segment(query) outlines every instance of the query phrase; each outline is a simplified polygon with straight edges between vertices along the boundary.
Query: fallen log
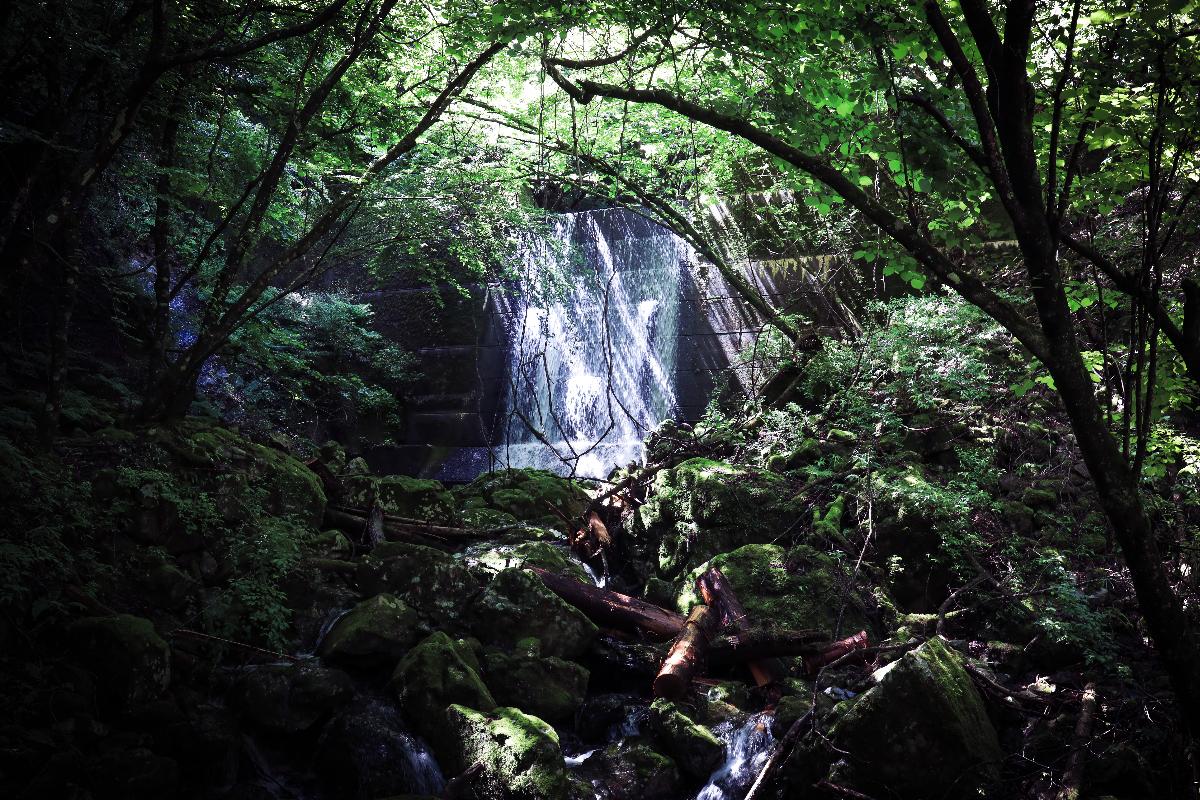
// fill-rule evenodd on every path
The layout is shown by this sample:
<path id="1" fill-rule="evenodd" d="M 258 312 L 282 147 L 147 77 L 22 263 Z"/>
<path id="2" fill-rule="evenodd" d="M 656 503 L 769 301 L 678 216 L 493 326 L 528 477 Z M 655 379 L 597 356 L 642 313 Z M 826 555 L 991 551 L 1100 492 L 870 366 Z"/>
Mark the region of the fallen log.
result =
<path id="1" fill-rule="evenodd" d="M 726 664 L 741 661 L 754 661 L 772 657 L 795 656 L 811 656 L 821 652 L 828 646 L 830 637 L 827 633 L 813 630 L 753 629 L 720 636 L 710 642 L 707 655 L 711 664 Z"/>
<path id="2" fill-rule="evenodd" d="M 419 544 L 447 551 L 455 549 L 454 545 L 437 535 L 413 527 L 384 522 L 382 528 L 385 538 Z M 325 514 L 325 524 L 349 534 L 357 541 L 363 541 L 369 537 L 369 518 L 332 508 L 327 508 Z"/>
<path id="3" fill-rule="evenodd" d="M 698 605 L 691 610 L 680 633 L 673 643 L 653 683 L 654 696 L 673 700 L 682 697 L 686 692 L 693 676 L 704 661 L 711 634 L 716 625 L 717 615 L 710 606 Z"/>
<path id="4" fill-rule="evenodd" d="M 1079 800 L 1085 762 L 1084 755 L 1093 730 L 1097 706 L 1097 695 L 1095 682 L 1088 682 L 1082 692 L 1080 704 L 1080 713 L 1075 727 L 1073 747 L 1063 776 L 1061 789 L 1057 795 L 1057 800 Z"/>
<path id="5" fill-rule="evenodd" d="M 683 616 L 637 598 L 591 585 L 533 566 L 524 567 L 537 574 L 546 586 L 571 605 L 577 608 L 596 623 L 621 629 L 638 631 L 652 637 L 663 639 L 673 637 L 681 631 L 685 623 Z"/>
<path id="6" fill-rule="evenodd" d="M 736 633 L 748 631 L 751 627 L 749 619 L 732 586 L 719 569 L 714 566 L 698 578 L 697 584 L 706 605 L 714 606 L 720 610 L 721 621 Z M 787 669 L 778 658 L 764 658 L 750 661 L 748 665 L 757 685 L 761 687 L 778 682 L 787 676 Z"/>
<path id="7" fill-rule="evenodd" d="M 514 526 L 504 526 L 487 529 L 476 529 L 436 524 L 430 521 L 383 514 L 382 518 L 385 529 L 410 531 L 450 539 L 482 539 L 512 530 Z M 344 506 L 332 506 L 326 510 L 366 519 L 368 515 L 367 510 Z"/>
<path id="8" fill-rule="evenodd" d="M 865 650 L 869 645 L 868 635 L 865 630 L 830 645 L 820 651 L 804 658 L 804 669 L 807 675 L 813 675 L 822 668 L 840 659 L 857 650 Z"/>

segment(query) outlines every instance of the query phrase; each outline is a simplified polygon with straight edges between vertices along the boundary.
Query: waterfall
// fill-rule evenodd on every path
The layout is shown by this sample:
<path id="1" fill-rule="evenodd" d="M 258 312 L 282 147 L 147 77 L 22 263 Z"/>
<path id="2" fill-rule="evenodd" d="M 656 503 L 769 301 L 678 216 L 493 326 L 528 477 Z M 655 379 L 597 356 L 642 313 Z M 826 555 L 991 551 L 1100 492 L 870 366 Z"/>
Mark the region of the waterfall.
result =
<path id="1" fill-rule="evenodd" d="M 711 775 L 708 782 L 697 795 L 696 800 L 729 800 L 742 797 L 756 778 L 769 757 L 774 741 L 771 729 L 773 720 L 769 713 L 760 713 L 751 716 L 743 725 L 736 726 L 730 721 L 722 723 L 712 730 L 726 745 L 727 753 L 725 763 Z"/>
<path id="2" fill-rule="evenodd" d="M 585 477 L 604 477 L 614 467 L 642 460 L 644 434 L 676 411 L 676 357 L 682 281 L 687 278 L 688 247 L 678 236 L 629 210 L 613 209 L 560 215 L 551 220 L 549 234 L 530 243 L 524 251 L 520 291 L 504 299 L 506 320 L 510 330 L 509 391 L 505 436 L 496 453 L 499 464 L 544 468 Z"/>

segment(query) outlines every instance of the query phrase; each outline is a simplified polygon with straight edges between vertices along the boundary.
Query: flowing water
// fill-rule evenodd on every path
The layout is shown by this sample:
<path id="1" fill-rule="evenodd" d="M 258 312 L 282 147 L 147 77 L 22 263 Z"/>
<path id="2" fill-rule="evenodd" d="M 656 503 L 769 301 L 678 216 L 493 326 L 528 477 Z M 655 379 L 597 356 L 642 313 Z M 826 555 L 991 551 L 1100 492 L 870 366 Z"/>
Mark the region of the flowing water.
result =
<path id="1" fill-rule="evenodd" d="M 612 209 L 561 215 L 552 221 L 550 235 L 531 242 L 524 253 L 522 293 L 504 300 L 511 341 L 508 412 L 505 438 L 496 455 L 501 464 L 544 468 L 585 477 L 604 477 L 613 467 L 641 460 L 645 433 L 676 411 L 676 361 L 682 280 L 686 280 L 690 250 L 679 237 L 628 210 Z"/>
<path id="2" fill-rule="evenodd" d="M 731 722 L 721 723 L 712 730 L 726 745 L 727 751 L 725 763 L 711 775 L 708 782 L 697 795 L 696 800 L 736 800 L 743 797 L 769 758 L 774 743 L 771 714 L 761 713 L 752 716 L 743 724 L 737 727 Z"/>

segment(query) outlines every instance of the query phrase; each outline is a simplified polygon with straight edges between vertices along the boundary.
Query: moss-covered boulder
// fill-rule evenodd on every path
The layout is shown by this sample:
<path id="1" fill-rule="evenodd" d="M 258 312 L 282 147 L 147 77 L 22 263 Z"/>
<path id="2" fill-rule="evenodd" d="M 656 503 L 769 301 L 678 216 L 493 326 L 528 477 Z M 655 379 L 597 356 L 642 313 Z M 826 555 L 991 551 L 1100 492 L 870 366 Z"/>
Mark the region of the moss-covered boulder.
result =
<path id="1" fill-rule="evenodd" d="M 578 483 L 545 470 L 529 469 L 507 469 L 484 474 L 468 485 L 456 491 L 460 499 L 467 505 L 481 506 L 502 512 L 518 520 L 540 526 L 563 530 L 566 525 L 565 520 L 574 520 L 583 514 L 590 500 L 589 494 Z"/>
<path id="2" fill-rule="evenodd" d="M 320 526 L 327 500 L 319 477 L 294 456 L 275 448 L 251 442 L 232 430 L 195 420 L 188 420 L 174 431 L 159 431 L 159 442 L 176 456 L 182 468 L 201 470 L 201 477 L 211 481 L 221 481 L 213 473 L 245 474 L 246 478 L 235 482 L 234 488 L 238 494 L 250 489 L 261 490 L 266 494 L 267 510 L 276 516 L 293 516 L 314 527 Z"/>
<path id="3" fill-rule="evenodd" d="M 639 508 L 631 526 L 631 542 L 639 558 L 654 565 L 659 576 L 675 578 L 717 554 L 748 543 L 773 541 L 794 522 L 800 510 L 799 503 L 793 499 L 796 493 L 787 479 L 773 472 L 701 458 L 693 458 L 657 475 L 646 503 Z"/>
<path id="4" fill-rule="evenodd" d="M 272 665 L 255 668 L 242 676 L 235 687 L 234 698 L 236 706 L 244 717 L 258 727 L 280 733 L 297 733 L 311 729 L 349 701 L 354 693 L 353 683 L 346 673 L 314 663 L 300 663 L 292 665 Z"/>
<path id="5" fill-rule="evenodd" d="M 353 475 L 343 478 L 343 489 L 346 504 L 352 507 L 366 509 L 376 502 L 385 515 L 428 521 L 438 524 L 457 525 L 461 521 L 453 495 L 439 481 L 400 476 L 375 477 L 367 475 Z"/>
<path id="6" fill-rule="evenodd" d="M 481 711 L 460 705 L 451 705 L 448 714 L 456 745 L 452 762 L 459 771 L 478 762 L 483 769 L 470 780 L 474 796 L 498 800 L 563 800 L 571 795 L 571 783 L 568 778 L 557 734 L 549 724 L 516 708 L 504 707 Z"/>
<path id="7" fill-rule="evenodd" d="M 154 700 L 165 691 L 171 680 L 170 649 L 149 620 L 128 614 L 79 619 L 67 629 L 71 646 L 86 668 L 95 674 L 104 689 L 102 695 L 115 711 Z"/>
<path id="8" fill-rule="evenodd" d="M 695 722 L 676 704 L 663 699 L 657 699 L 650 708 L 650 727 L 655 739 L 686 775 L 697 780 L 704 780 L 721 765 L 725 758 L 725 744 L 705 727 Z"/>
<path id="9" fill-rule="evenodd" d="M 692 571 L 681 583 L 676 600 L 677 607 L 684 613 L 701 601 L 697 594 L 696 579 L 711 567 L 719 568 L 736 592 L 755 626 L 782 628 L 833 630 L 843 607 L 842 630 L 854 632 L 869 625 L 854 597 L 837 577 L 840 571 L 833 555 L 802 545 L 787 551 L 774 544 L 750 544 L 716 556 Z"/>
<path id="10" fill-rule="evenodd" d="M 585 762 L 587 767 L 586 775 L 604 790 L 602 795 L 610 800 L 667 800 L 679 797 L 682 779 L 679 769 L 672 759 L 654 749 L 649 741 L 640 737 L 627 737 L 603 749 Z"/>
<path id="11" fill-rule="evenodd" d="M 377 595 L 361 603 L 339 619 L 322 641 L 319 651 L 321 657 L 330 661 L 363 664 L 393 663 L 405 653 L 416 637 L 417 614 L 411 607 L 392 594 Z"/>
<path id="12" fill-rule="evenodd" d="M 582 665 L 552 656 L 543 656 L 537 638 L 520 641 L 513 653 L 493 652 L 485 654 L 483 660 L 488 684 L 498 701 L 554 723 L 567 721 L 573 718 L 583 702 L 587 688 L 589 673 Z"/>
<path id="13" fill-rule="evenodd" d="M 581 655 L 596 637 L 598 630 L 594 623 L 547 588 L 535 574 L 519 569 L 505 569 L 499 573 L 468 609 L 468 619 L 472 632 L 484 642 L 509 647 L 523 639 L 532 638 L 540 639 L 543 653 L 570 659 Z"/>
<path id="14" fill-rule="evenodd" d="M 428 619 L 435 620 L 440 628 L 456 620 L 471 597 L 478 593 L 480 586 L 466 565 L 451 555 L 429 547 L 389 541 L 378 546 L 360 562 L 355 574 L 360 588 L 366 594 L 385 592 L 395 594 Z"/>
<path id="15" fill-rule="evenodd" d="M 495 709 L 496 702 L 480 676 L 480 664 L 470 645 L 461 640 L 453 640 L 445 633 L 440 631 L 431 635 L 414 647 L 398 664 L 391 679 L 391 688 L 395 692 L 406 719 L 442 753 L 449 746 L 454 733 L 448 726 L 447 708 L 452 704 L 459 704 L 485 711 Z"/>
<path id="16" fill-rule="evenodd" d="M 461 555 L 468 565 L 496 572 L 506 569 L 536 566 L 590 584 L 591 578 L 581 564 L 571 558 L 565 546 L 557 546 L 547 541 L 528 541 L 511 544 L 484 543 L 467 549 Z"/>
<path id="17" fill-rule="evenodd" d="M 996 779 L 1003 755 L 981 699 L 963 666 L 961 657 L 936 637 L 889 666 L 875 686 L 861 696 L 837 722 L 831 732 L 835 745 L 848 755 L 834 769 L 834 782 L 850 785 L 868 793 L 883 793 L 896 798 L 969 798 L 979 796 L 981 789 Z"/>

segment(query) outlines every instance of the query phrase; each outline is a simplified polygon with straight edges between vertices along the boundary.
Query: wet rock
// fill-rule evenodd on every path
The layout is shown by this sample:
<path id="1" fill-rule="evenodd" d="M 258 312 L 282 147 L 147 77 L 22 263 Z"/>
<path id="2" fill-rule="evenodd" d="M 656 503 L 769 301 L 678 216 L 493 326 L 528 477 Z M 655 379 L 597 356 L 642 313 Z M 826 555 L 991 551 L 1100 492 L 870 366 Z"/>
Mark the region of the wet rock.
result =
<path id="1" fill-rule="evenodd" d="M 719 568 L 737 593 L 751 621 L 764 627 L 833 630 L 843 609 L 841 630 L 854 631 L 868 627 L 868 623 L 854 595 L 846 591 L 838 577 L 838 568 L 830 555 L 800 544 L 788 551 L 774 544 L 752 544 L 718 555 L 695 569 L 684 579 L 676 601 L 677 608 L 684 613 L 700 601 L 696 588 L 696 579 L 711 566 Z"/>
<path id="2" fill-rule="evenodd" d="M 578 664 L 552 656 L 541 656 L 539 640 L 530 639 L 519 642 L 514 653 L 493 652 L 484 655 L 484 663 L 488 682 L 497 701 L 508 706 L 513 706 L 548 721 L 557 723 L 572 719 L 582 704 L 588 683 L 588 671 Z"/>
<path id="3" fill-rule="evenodd" d="M 350 700 L 354 691 L 353 683 L 347 673 L 310 663 L 301 663 L 292 665 L 274 665 L 255 668 L 240 679 L 234 691 L 235 702 L 244 717 L 257 726 L 280 733 L 297 733 L 313 728 Z"/>
<path id="4" fill-rule="evenodd" d="M 149 620 L 126 614 L 88 618 L 76 621 L 70 626 L 69 635 L 73 648 L 87 669 L 93 672 L 104 689 L 99 695 L 117 710 L 154 699 L 165 691 L 170 682 L 170 649 Z"/>
<path id="5" fill-rule="evenodd" d="M 471 598 L 480 591 L 479 584 L 466 566 L 449 554 L 424 546 L 395 542 L 386 542 L 376 547 L 372 553 L 360 562 L 356 575 L 359 586 L 365 594 L 391 593 L 397 595 L 423 616 L 435 621 L 439 627 L 445 627 L 448 621 L 456 620 Z"/>
<path id="6" fill-rule="evenodd" d="M 472 631 L 484 642 L 510 647 L 522 639 L 539 638 L 544 654 L 573 659 L 582 654 L 596 637 L 598 629 L 588 618 L 548 589 L 536 575 L 519 569 L 505 569 L 498 574 L 468 610 L 468 619 Z"/>
<path id="7" fill-rule="evenodd" d="M 656 751 L 647 740 L 639 737 L 630 737 L 610 745 L 587 760 L 585 775 L 602 788 L 604 795 L 611 800 L 667 800 L 678 796 L 682 779 L 678 768 L 672 759 Z"/>
<path id="8" fill-rule="evenodd" d="M 354 475 L 344 478 L 344 494 L 346 505 L 362 509 L 370 508 L 373 503 L 377 503 L 384 514 L 388 515 L 432 522 L 436 524 L 457 525 L 460 521 L 456 504 L 450 492 L 439 481 L 401 476 L 373 477 L 365 475 Z"/>
<path id="9" fill-rule="evenodd" d="M 983 704 L 959 657 L 935 637 L 884 669 L 878 684 L 858 698 L 837 722 L 832 733 L 835 746 L 850 754 L 833 768 L 830 780 L 855 786 L 868 793 L 883 792 L 897 798 L 976 798 L 980 789 L 996 779 L 1003 755 Z"/>
<path id="10" fill-rule="evenodd" d="M 584 741 L 601 743 L 625 736 L 633 736 L 642 733 L 648 720 L 648 708 L 644 699 L 634 695 L 622 693 L 595 694 L 586 699 L 578 716 L 577 731 Z"/>
<path id="11" fill-rule="evenodd" d="M 705 780 L 725 759 L 725 745 L 707 729 L 694 721 L 674 703 L 659 698 L 650 707 L 650 727 L 656 740 L 675 762 L 683 773 L 697 780 Z"/>
<path id="12" fill-rule="evenodd" d="M 398 711 L 385 700 L 361 695 L 336 715 L 324 729 L 318 745 L 316 761 L 319 778 L 338 797 L 347 800 L 367 800 L 401 794 L 440 795 L 444 787 L 444 779 L 436 762 L 426 747 L 406 727 Z"/>
<path id="13" fill-rule="evenodd" d="M 656 566 L 659 576 L 674 578 L 717 554 L 747 543 L 772 541 L 793 522 L 800 511 L 789 482 L 778 474 L 695 457 L 657 475 L 646 503 L 639 508 L 631 526 L 631 544 L 642 562 Z"/>
<path id="14" fill-rule="evenodd" d="M 475 796 L 498 800 L 560 800 L 571 795 L 571 783 L 568 778 L 557 734 L 548 724 L 515 708 L 501 707 L 484 713 L 461 705 L 451 705 L 448 713 L 456 744 L 455 765 L 461 771 L 478 762 L 483 768 L 471 779 L 470 786 Z"/>
<path id="15" fill-rule="evenodd" d="M 593 580 L 579 563 L 571 559 L 565 547 L 560 547 L 545 541 L 533 541 L 514 544 L 503 544 L 485 543 L 468 549 L 462 553 L 463 559 L 471 566 L 480 566 L 495 572 L 510 568 L 518 568 L 528 566 L 536 566 L 589 584 Z"/>
<path id="16" fill-rule="evenodd" d="M 414 725 L 418 733 L 430 741 L 440 753 L 445 751 L 452 733 L 448 726 L 447 709 L 451 704 L 458 704 L 488 712 L 496 707 L 496 702 L 480 676 L 480 665 L 473 650 L 467 642 L 453 640 L 445 633 L 440 631 L 431 635 L 417 645 L 399 662 L 391 679 L 391 688 L 396 694 L 405 717 Z"/>
<path id="17" fill-rule="evenodd" d="M 405 653 L 416 637 L 417 614 L 412 608 L 392 594 L 379 594 L 359 604 L 338 620 L 328 633 L 319 648 L 319 656 L 330 661 L 369 665 L 374 664 L 393 663 Z"/>

